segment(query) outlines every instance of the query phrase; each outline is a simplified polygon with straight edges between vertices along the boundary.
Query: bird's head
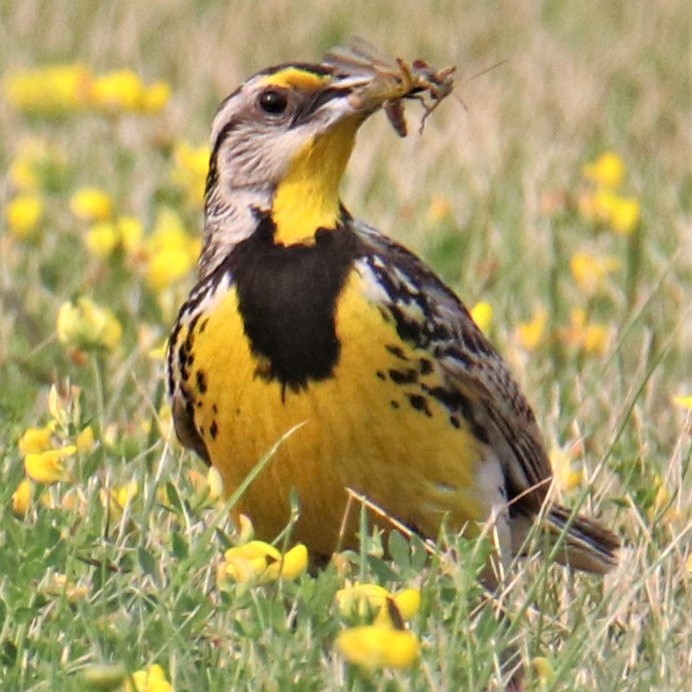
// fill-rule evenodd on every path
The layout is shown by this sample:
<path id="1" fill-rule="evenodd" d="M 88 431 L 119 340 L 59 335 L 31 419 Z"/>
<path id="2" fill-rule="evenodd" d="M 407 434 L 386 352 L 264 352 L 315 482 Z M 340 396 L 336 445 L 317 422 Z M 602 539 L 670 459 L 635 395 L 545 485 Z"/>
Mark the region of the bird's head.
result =
<path id="1" fill-rule="evenodd" d="M 202 270 L 218 265 L 219 257 L 253 234 L 262 215 L 273 221 L 273 241 L 287 244 L 309 242 L 319 228 L 333 229 L 338 226 L 343 212 L 339 199 L 339 185 L 352 150 L 358 129 L 368 116 L 387 104 L 399 104 L 401 100 L 429 90 L 437 73 L 412 71 L 400 62 L 386 69 L 363 61 L 358 66 L 338 58 L 316 64 L 292 63 L 266 69 L 247 80 L 222 103 L 214 119 L 210 141 L 211 153 L 205 200 L 205 250 L 201 261 Z"/>

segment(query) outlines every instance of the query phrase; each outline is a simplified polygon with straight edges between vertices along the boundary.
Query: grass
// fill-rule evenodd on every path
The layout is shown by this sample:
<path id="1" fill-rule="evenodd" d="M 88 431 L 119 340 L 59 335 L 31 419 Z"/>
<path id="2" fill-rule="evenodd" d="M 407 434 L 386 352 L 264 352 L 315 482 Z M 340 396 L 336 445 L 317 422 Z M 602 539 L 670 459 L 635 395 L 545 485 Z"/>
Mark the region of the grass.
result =
<path id="1" fill-rule="evenodd" d="M 4 206 L 18 193 L 8 171 L 26 137 L 41 138 L 60 153 L 44 161 L 39 192 L 46 211 L 33 236 L 21 240 L 4 220 L 0 237 L 0 687 L 10 690 L 84 689 L 83 672 L 98 663 L 121 664 L 129 673 L 159 662 L 177 689 L 482 689 L 503 684 L 498 659 L 512 645 L 526 661 L 529 689 L 685 689 L 690 676 L 690 416 L 672 397 L 690 394 L 690 263 L 689 72 L 690 12 L 682 0 L 646 7 L 626 2 L 474 4 L 447 2 L 256 3 L 232 2 L 107 3 L 24 0 L 0 5 L 0 71 L 54 63 L 83 63 L 99 73 L 130 66 L 147 83 L 164 79 L 174 91 L 170 105 L 154 116 L 69 113 L 53 118 L 26 115 L 0 101 L 0 157 Z M 418 542 L 394 539 L 393 560 L 381 559 L 376 538 L 345 559 L 353 576 L 395 589 L 417 584 L 424 600 L 411 626 L 422 642 L 421 661 L 409 671 L 363 674 L 334 653 L 333 641 L 345 624 L 333 602 L 344 575 L 332 567 L 313 577 L 255 587 L 216 584 L 216 567 L 235 538 L 225 505 L 210 501 L 199 462 L 172 442 L 162 398 L 161 363 L 148 354 L 166 338 L 176 308 L 192 282 L 191 274 L 159 292 L 147 285 L 147 257 L 97 257 L 84 246 L 89 225 L 71 213 L 68 200 L 79 187 L 96 184 L 112 196 L 117 213 L 134 215 L 151 234 L 158 206 L 169 205 L 192 237 L 200 227 L 199 206 L 170 181 L 176 142 L 205 143 L 214 107 L 245 75 L 289 59 L 313 59 L 351 34 L 362 34 L 391 53 L 459 66 L 458 93 L 465 106 L 449 98 L 427 122 L 424 136 L 414 134 L 418 112 L 408 107 L 410 136 L 400 141 L 380 116 L 365 126 L 345 180 L 344 199 L 354 214 L 385 229 L 426 257 L 470 305 L 484 299 L 493 305 L 492 337 L 528 393 L 550 446 L 566 449 L 585 481 L 563 491 L 565 501 L 602 517 L 626 541 L 620 566 L 602 581 L 529 560 L 517 563 L 502 601 L 511 621 L 495 619 L 473 578 L 478 546 L 456 541 L 458 561 L 427 555 Z M 49 422 L 49 387 L 67 391 L 67 381 L 82 388 L 56 432 L 66 442 L 88 423 L 96 433 L 96 447 L 66 460 L 72 481 L 37 487 L 25 518 L 12 513 L 12 495 L 25 473 L 17 443 L 26 429 Z M 628 169 L 621 193 L 638 198 L 642 211 L 638 231 L 625 237 L 590 222 L 574 206 L 588 189 L 581 167 L 606 150 L 616 151 Z M 76 295 L 87 295 L 112 310 L 124 329 L 114 350 L 76 352 L 56 340 L 57 310 Z M 589 293 L 570 274 L 570 259 L 579 252 L 616 259 L 620 266 Z M 548 334 L 533 351 L 522 346 L 515 328 L 545 308 Z M 104 494 L 133 480 L 138 494 L 123 508 Z M 602 347 L 590 350 L 580 341 L 589 325 L 603 327 Z M 549 660 L 552 676 L 531 665 L 537 656 Z M 573 309 L 583 308 L 587 324 L 575 324 Z"/>

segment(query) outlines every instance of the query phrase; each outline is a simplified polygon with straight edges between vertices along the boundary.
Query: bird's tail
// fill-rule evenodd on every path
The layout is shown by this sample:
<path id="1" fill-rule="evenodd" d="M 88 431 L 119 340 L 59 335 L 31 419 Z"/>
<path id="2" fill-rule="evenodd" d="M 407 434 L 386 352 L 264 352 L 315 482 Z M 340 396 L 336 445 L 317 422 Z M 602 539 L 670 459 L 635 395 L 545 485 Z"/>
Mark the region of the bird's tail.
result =
<path id="1" fill-rule="evenodd" d="M 539 540 L 545 541 L 540 550 L 546 555 L 554 555 L 556 561 L 573 568 L 597 574 L 605 574 L 618 564 L 617 551 L 621 545 L 620 540 L 614 533 L 595 520 L 580 515 L 576 515 L 570 510 L 558 504 L 551 504 L 546 510 L 539 525 L 542 530 Z M 522 552 L 527 534 L 520 530 L 517 534 L 513 534 L 515 548 Z M 518 540 L 522 546 L 517 545 Z"/>

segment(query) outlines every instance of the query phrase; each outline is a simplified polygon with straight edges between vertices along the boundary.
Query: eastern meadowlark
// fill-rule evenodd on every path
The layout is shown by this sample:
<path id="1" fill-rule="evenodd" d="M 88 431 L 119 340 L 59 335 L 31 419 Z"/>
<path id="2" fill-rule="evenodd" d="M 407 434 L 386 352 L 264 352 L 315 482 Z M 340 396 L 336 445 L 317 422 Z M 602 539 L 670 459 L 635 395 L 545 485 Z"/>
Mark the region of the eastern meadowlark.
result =
<path id="1" fill-rule="evenodd" d="M 168 347 L 168 382 L 178 438 L 221 472 L 228 493 L 237 488 L 272 445 L 298 425 L 242 495 L 236 509 L 250 516 L 259 535 L 270 540 L 290 521 L 292 491 L 298 494 L 299 512 L 292 534 L 318 554 L 329 555 L 338 544 L 354 544 L 356 522 L 342 526 L 349 487 L 422 536 L 435 537 L 443 520 L 452 528 L 473 533 L 491 522 L 504 565 L 520 550 L 537 516 L 549 542 L 563 541 L 557 559 L 576 568 L 603 574 L 616 563 L 617 537 L 591 519 L 574 515 L 548 498 L 552 469 L 533 413 L 506 366 L 455 294 L 413 253 L 368 225 L 354 219 L 340 201 L 339 186 L 361 123 L 381 108 L 403 135 L 402 98 L 426 99 L 426 116 L 451 89 L 451 69 L 437 72 L 421 61 L 385 69 L 360 54 L 355 61 L 338 51 L 319 64 L 292 63 L 266 69 L 246 81 L 221 104 L 213 123 L 205 202 L 204 241 L 197 284 L 180 310 Z"/>

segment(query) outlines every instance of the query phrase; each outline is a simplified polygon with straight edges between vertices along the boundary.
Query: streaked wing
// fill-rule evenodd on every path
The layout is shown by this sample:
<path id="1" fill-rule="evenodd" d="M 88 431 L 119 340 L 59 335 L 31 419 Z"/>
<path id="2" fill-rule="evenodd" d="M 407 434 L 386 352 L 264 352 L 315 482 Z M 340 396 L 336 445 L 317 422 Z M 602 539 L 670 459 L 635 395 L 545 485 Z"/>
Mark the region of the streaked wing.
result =
<path id="1" fill-rule="evenodd" d="M 535 511 L 544 499 L 552 473 L 542 438 L 531 409 L 505 363 L 476 325 L 464 305 L 420 260 L 403 247 L 367 225 L 354 221 L 354 226 L 362 242 L 371 251 L 361 260 L 374 275 L 380 291 L 368 297 L 389 312 L 396 322 L 399 333 L 419 347 L 427 349 L 442 372 L 442 377 L 451 394 L 458 392 L 473 403 L 473 424 L 485 430 L 490 444 L 501 461 L 506 479 L 509 499 L 523 495 L 517 506 L 528 505 Z"/>

